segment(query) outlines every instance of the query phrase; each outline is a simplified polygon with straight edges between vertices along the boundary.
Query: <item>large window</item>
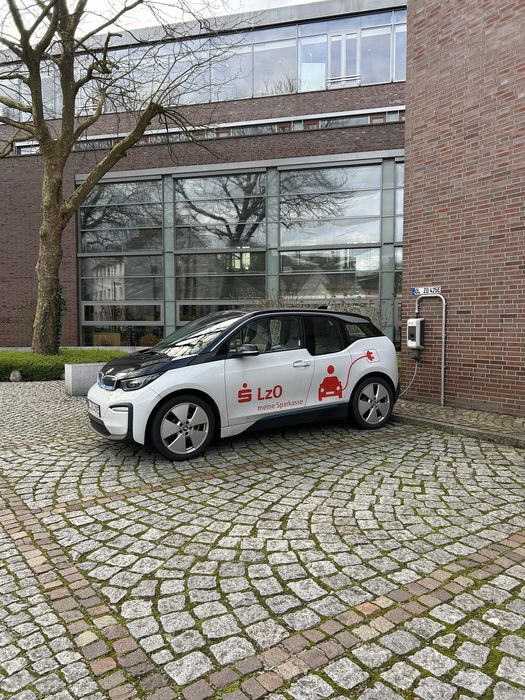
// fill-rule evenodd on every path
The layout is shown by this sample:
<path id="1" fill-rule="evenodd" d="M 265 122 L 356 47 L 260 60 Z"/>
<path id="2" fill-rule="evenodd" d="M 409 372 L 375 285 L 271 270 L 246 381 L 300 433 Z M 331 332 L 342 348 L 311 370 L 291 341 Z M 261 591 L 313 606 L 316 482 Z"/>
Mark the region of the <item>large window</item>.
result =
<path id="1" fill-rule="evenodd" d="M 175 180 L 175 199 L 176 245 L 177 249 L 211 248 L 209 249 L 265 247 L 266 243 L 265 224 L 266 215 L 265 182 L 266 177 L 265 173 L 248 174 L 182 179 Z"/>
<path id="2" fill-rule="evenodd" d="M 395 211 L 396 215 L 395 224 L 395 237 L 396 243 L 401 243 L 403 240 L 403 222 L 404 200 L 404 163 L 397 163 L 395 167 Z"/>
<path id="3" fill-rule="evenodd" d="M 266 240 L 266 172 L 212 177 L 174 179 L 175 199 L 176 246 L 176 295 L 180 322 L 191 316 L 192 301 L 200 299 L 201 305 L 214 310 L 219 308 L 219 301 L 237 304 L 264 298 L 266 294 L 265 258 Z M 181 309 L 185 319 L 180 317 Z"/>
<path id="4" fill-rule="evenodd" d="M 325 300 L 335 297 L 377 297 L 379 293 L 380 248 L 370 249 L 349 249 L 309 251 L 297 251 L 282 253 L 280 257 L 281 269 L 281 290 L 283 294 L 306 299 Z"/>
<path id="5" fill-rule="evenodd" d="M 282 247 L 303 246 L 355 245 L 380 243 L 381 165 L 335 168 L 323 168 L 283 172 L 281 176 L 280 219 L 280 241 Z"/>
<path id="6" fill-rule="evenodd" d="M 138 46 L 110 51 L 110 57 L 119 67 L 112 84 L 107 87 L 106 108 L 108 112 L 141 108 L 156 90 L 164 91 L 175 80 L 181 89 L 172 98 L 175 103 L 189 104 L 254 97 L 405 80 L 406 44 L 406 10 L 394 10 L 269 28 L 240 33 L 230 33 L 217 38 L 166 43 L 162 45 Z M 46 115 L 58 117 L 61 107 L 61 93 L 57 71 L 45 65 L 42 76 Z M 77 111 L 82 114 L 93 112 L 98 101 L 98 91 L 89 87 L 80 89 L 77 99 Z M 17 98 L 26 87 L 16 79 L 11 88 L 1 87 L 2 95 L 7 89 L 10 97 Z M 78 75 L 82 74 L 82 65 L 91 62 L 91 54 L 81 54 L 77 56 Z M 0 113 L 19 118 L 24 115 L 10 113 L 12 108 L 0 105 Z M 126 95 L 125 106 L 121 96 L 123 90 Z"/>
<path id="7" fill-rule="evenodd" d="M 87 344 L 108 345 L 151 344 L 152 337 L 160 337 L 159 328 L 162 324 L 163 312 L 163 224 L 162 184 L 160 180 L 101 184 L 96 187 L 85 200 L 79 214 L 79 267 L 81 306 L 82 342 Z"/>
<path id="8" fill-rule="evenodd" d="M 401 287 L 404 164 L 387 161 L 380 163 L 266 171 L 179 178 L 103 184 L 96 187 L 79 212 L 79 248 L 80 308 L 83 343 L 98 345 L 151 345 L 163 332 L 164 323 L 170 329 L 211 312 L 250 307 L 268 298 L 286 303 L 300 302 L 316 306 L 334 299 L 375 306 L 389 302 L 397 309 Z M 164 240 L 164 221 L 167 216 L 174 224 Z M 171 195 L 163 203 L 162 186 Z"/>

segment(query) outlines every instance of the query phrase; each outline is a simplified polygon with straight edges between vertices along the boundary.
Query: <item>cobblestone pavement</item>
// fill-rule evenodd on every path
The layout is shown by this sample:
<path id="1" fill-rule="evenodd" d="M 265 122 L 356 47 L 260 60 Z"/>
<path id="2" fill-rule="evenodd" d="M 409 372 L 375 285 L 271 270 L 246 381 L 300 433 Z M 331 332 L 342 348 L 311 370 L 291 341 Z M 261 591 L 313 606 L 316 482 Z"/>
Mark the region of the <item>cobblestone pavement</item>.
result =
<path id="1" fill-rule="evenodd" d="M 0 609 L 0 697 L 28 700 L 35 698 L 183 698 L 187 700 L 256 698 L 310 700 L 329 698 L 452 700 L 525 700 L 525 450 L 404 424 L 392 424 L 377 432 L 362 432 L 337 424 L 256 434 L 220 442 L 201 459 L 173 465 L 148 450 L 104 442 L 87 429 L 83 400 L 66 398 L 60 382 L 0 386 Z"/>
<path id="2" fill-rule="evenodd" d="M 401 422 L 416 424 L 426 427 L 432 427 L 454 433 L 460 433 L 491 440 L 503 444 L 509 444 L 516 447 L 525 448 L 525 417 L 516 416 L 445 406 L 408 400 L 399 400 L 395 407 L 395 419 Z"/>

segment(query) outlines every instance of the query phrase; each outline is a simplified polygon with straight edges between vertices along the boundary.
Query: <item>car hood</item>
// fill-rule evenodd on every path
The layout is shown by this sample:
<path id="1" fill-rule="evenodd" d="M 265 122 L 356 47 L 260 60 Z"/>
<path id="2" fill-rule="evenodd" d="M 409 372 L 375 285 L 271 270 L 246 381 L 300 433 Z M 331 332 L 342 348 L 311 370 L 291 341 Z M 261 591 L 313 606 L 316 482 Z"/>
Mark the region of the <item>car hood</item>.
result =
<path id="1" fill-rule="evenodd" d="M 149 351 L 144 351 L 136 352 L 126 356 L 122 356 L 110 361 L 102 368 L 101 372 L 104 376 L 108 375 L 119 379 L 126 378 L 133 378 L 161 372 L 186 366 L 194 359 L 193 355 L 179 358 L 171 358 L 165 354 L 147 350 Z"/>

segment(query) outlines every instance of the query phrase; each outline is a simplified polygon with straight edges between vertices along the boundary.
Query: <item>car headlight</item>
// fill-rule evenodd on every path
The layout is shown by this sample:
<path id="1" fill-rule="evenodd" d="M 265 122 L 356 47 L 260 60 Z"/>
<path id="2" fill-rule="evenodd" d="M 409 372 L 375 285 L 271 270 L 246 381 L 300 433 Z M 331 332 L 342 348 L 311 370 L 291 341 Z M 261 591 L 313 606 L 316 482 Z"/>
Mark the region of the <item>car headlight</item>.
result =
<path id="1" fill-rule="evenodd" d="M 125 379 L 120 380 L 119 384 L 121 388 L 125 391 L 133 391 L 142 388 L 150 383 L 163 374 L 161 373 L 155 373 L 157 374 L 152 374 L 141 376 L 135 378 Z"/>

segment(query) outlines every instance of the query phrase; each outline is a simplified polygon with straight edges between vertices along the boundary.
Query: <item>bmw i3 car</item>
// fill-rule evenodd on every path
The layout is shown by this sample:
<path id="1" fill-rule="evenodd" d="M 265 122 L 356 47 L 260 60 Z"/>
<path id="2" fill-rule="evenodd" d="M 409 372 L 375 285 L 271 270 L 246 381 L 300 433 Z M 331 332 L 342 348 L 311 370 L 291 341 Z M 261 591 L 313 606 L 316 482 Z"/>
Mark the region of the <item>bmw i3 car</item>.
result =
<path id="1" fill-rule="evenodd" d="M 236 310 L 213 313 L 187 324 L 151 348 L 115 359 L 104 366 L 87 397 L 88 413 L 92 429 L 105 438 L 151 445 L 170 460 L 183 460 L 200 456 L 215 437 L 231 437 L 249 429 L 287 425 L 323 419 L 351 419 L 363 429 L 379 429 L 389 420 L 398 392 L 398 375 L 396 353 L 392 342 L 364 316 L 327 310 L 280 309 L 251 311 Z"/>

